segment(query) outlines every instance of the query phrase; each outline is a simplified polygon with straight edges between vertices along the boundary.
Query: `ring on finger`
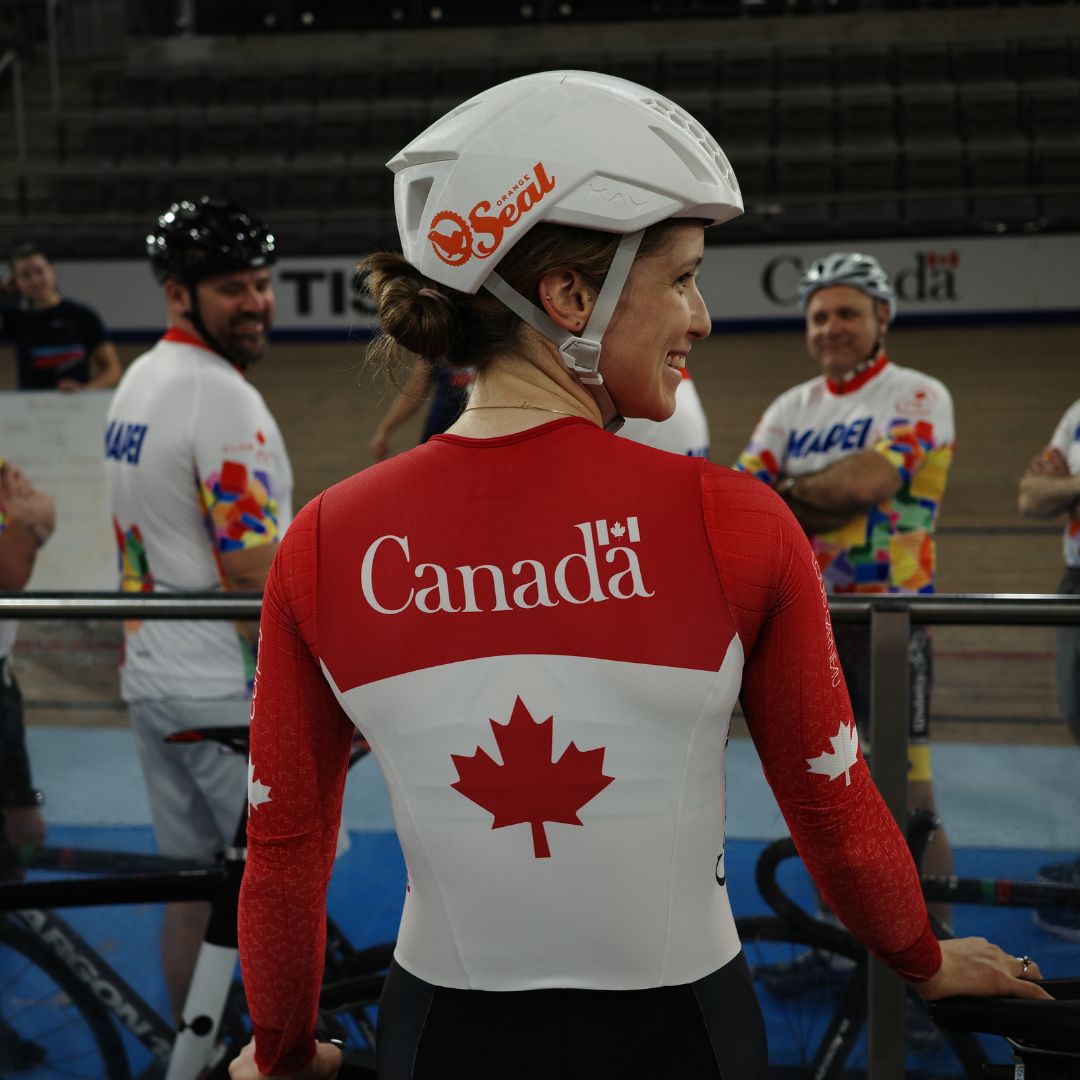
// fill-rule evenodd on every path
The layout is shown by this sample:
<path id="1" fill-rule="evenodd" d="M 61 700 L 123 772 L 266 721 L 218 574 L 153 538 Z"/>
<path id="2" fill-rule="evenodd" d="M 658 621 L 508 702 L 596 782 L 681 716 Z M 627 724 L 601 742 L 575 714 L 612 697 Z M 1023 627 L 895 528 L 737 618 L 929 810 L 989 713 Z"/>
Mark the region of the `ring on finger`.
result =
<path id="1" fill-rule="evenodd" d="M 1020 977 L 1023 978 L 1026 974 L 1033 961 L 1029 955 L 1026 954 L 1016 958 L 1021 962 L 1021 968 Z"/>

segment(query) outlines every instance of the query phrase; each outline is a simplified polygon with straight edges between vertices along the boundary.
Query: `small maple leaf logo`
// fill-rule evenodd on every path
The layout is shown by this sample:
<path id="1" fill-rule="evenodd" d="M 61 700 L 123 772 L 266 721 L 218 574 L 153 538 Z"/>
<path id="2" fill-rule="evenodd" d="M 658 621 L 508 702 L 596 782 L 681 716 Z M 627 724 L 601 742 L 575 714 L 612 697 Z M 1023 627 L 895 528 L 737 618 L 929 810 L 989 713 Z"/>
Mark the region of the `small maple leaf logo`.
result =
<path id="1" fill-rule="evenodd" d="M 248 773 L 248 800 L 252 809 L 255 809 L 262 804 L 271 801 L 270 792 L 271 788 L 255 778 L 255 765 L 249 758 Z"/>
<path id="2" fill-rule="evenodd" d="M 850 725 L 840 722 L 837 734 L 829 739 L 833 748 L 832 752 L 827 751 L 816 757 L 806 759 L 809 767 L 809 772 L 828 776 L 831 781 L 844 774 L 846 785 L 850 785 L 850 770 L 857 762 L 859 742 L 854 721 Z"/>
<path id="3" fill-rule="evenodd" d="M 521 699 L 517 696 L 508 724 L 489 721 L 503 760 L 499 765 L 479 746 L 473 756 L 451 755 L 460 779 L 450 787 L 494 815 L 492 829 L 526 823 L 531 825 L 535 858 L 549 858 L 551 854 L 545 830 L 545 822 L 583 825 L 576 812 L 615 779 L 602 773 L 605 747 L 582 751 L 571 741 L 557 763 L 552 761 L 553 716 L 541 722 L 534 721 Z"/>
<path id="4" fill-rule="evenodd" d="M 616 522 L 610 529 L 611 534 L 618 539 L 622 538 L 626 531 L 625 527 L 620 522 Z"/>

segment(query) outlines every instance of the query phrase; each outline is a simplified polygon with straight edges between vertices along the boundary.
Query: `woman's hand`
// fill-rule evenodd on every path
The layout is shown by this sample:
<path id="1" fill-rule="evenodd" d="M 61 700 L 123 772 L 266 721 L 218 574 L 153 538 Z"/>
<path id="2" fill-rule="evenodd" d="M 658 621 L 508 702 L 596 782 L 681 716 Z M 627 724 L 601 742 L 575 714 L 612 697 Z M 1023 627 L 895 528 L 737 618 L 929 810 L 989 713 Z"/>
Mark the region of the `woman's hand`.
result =
<path id="1" fill-rule="evenodd" d="M 1004 996 L 1037 999 L 1050 999 L 1051 995 L 1033 982 L 1042 977 L 1038 965 L 1029 959 L 1012 956 L 983 938 L 973 937 L 941 941 L 942 963 L 937 973 L 927 982 L 912 985 L 918 994 L 927 1001 L 959 995 Z"/>
<path id="2" fill-rule="evenodd" d="M 337 1075 L 342 1059 L 341 1049 L 331 1043 L 317 1043 L 315 1055 L 304 1068 L 286 1075 L 278 1080 L 332 1080 Z M 255 1064 L 255 1042 L 254 1037 L 229 1066 L 229 1080 L 266 1080 Z"/>

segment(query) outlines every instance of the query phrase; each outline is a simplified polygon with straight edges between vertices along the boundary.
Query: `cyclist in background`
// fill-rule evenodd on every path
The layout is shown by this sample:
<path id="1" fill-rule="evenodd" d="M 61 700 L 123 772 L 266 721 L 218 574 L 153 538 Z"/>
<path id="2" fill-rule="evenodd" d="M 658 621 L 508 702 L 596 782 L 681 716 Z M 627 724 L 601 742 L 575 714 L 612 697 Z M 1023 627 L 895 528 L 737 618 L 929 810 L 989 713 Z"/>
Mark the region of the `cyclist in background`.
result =
<path id="1" fill-rule="evenodd" d="M 206 198 L 174 204 L 160 216 L 146 243 L 151 266 L 164 292 L 169 326 L 160 341 L 126 370 L 108 413 L 105 440 L 105 472 L 124 592 L 261 591 L 277 546 L 291 517 L 292 475 L 282 436 L 260 393 L 244 379 L 245 369 L 264 354 L 275 305 L 269 269 L 276 257 L 274 238 L 263 223 L 236 205 Z M 131 715 L 160 853 L 209 863 L 232 839 L 243 803 L 244 761 L 210 743 L 168 747 L 164 737 L 186 728 L 247 724 L 255 662 L 253 629 L 220 621 L 166 621 L 126 623 L 121 689 Z M 178 1021 L 210 909 L 204 902 L 166 906 L 161 956 L 174 1017 Z"/>
<path id="2" fill-rule="evenodd" d="M 337 1055 L 312 1037 L 322 968 L 326 894 L 353 725 L 364 731 L 386 777 L 409 876 L 397 949 L 379 1010 L 381 1080 L 444 1075 L 455 1063 L 471 1078 L 647 1075 L 763 1080 L 767 1072 L 764 1028 L 728 901 L 724 852 L 724 760 L 731 709 L 739 697 L 764 767 L 806 864 L 855 934 L 929 998 L 963 991 L 1045 996 L 1021 961 L 978 939 L 936 942 L 909 852 L 860 755 L 814 554 L 792 514 L 768 487 L 732 471 L 609 436 L 624 414 L 661 422 L 671 415 L 688 353 L 712 328 L 696 282 L 706 228 L 740 214 L 743 198 L 722 149 L 687 112 L 644 87 L 592 72 L 546 72 L 493 87 L 429 128 L 392 160 L 403 255 L 375 254 L 362 262 L 389 349 L 395 345 L 479 373 L 468 407 L 447 433 L 333 487 L 300 512 L 274 561 L 264 600 L 249 779 L 249 851 L 240 906 L 241 960 L 255 1035 L 231 1076 L 332 1076 Z"/>
<path id="3" fill-rule="evenodd" d="M 855 252 L 836 252 L 813 263 L 802 279 L 799 296 L 805 312 L 807 350 L 821 374 L 783 393 L 766 409 L 735 466 L 770 485 L 781 495 L 809 537 L 829 594 L 933 593 L 936 573 L 934 530 L 956 442 L 952 402 L 948 389 L 936 378 L 889 362 L 884 343 L 897 310 L 891 277 L 873 257 Z M 913 627 L 909 642 L 909 807 L 935 810 L 930 741 L 931 642 L 925 628 Z M 869 625 L 844 623 L 835 627 L 836 644 L 857 723 L 865 730 L 869 717 L 870 685 Z M 951 874 L 952 855 L 943 830 L 938 830 L 923 859 L 927 873 Z M 816 985 L 820 972 L 804 971 L 808 988 Z M 934 913 L 948 924 L 951 912 L 942 905 Z"/>
<path id="4" fill-rule="evenodd" d="M 1019 511 L 1027 516 L 1043 518 L 1065 515 L 1063 542 L 1066 569 L 1056 591 L 1066 595 L 1080 595 L 1080 435 L 1080 399 L 1069 407 L 1059 422 L 1047 447 L 1032 459 L 1019 484 Z M 1072 625 L 1058 628 L 1057 671 L 1061 713 L 1074 739 L 1080 743 L 1080 626 Z M 1070 941 L 1080 941 L 1080 913 L 1064 908 L 1047 908 L 1036 911 L 1035 921 L 1050 933 Z M 1057 883 L 1080 884 L 1080 857 L 1040 868 L 1040 878 Z"/>
<path id="5" fill-rule="evenodd" d="M 106 389 L 118 384 L 122 371 L 120 360 L 99 316 L 92 308 L 60 295 L 53 263 L 36 243 L 27 242 L 16 247 L 11 256 L 11 275 L 0 293 L 0 337 L 10 338 L 15 346 L 18 390 L 58 390 Z"/>

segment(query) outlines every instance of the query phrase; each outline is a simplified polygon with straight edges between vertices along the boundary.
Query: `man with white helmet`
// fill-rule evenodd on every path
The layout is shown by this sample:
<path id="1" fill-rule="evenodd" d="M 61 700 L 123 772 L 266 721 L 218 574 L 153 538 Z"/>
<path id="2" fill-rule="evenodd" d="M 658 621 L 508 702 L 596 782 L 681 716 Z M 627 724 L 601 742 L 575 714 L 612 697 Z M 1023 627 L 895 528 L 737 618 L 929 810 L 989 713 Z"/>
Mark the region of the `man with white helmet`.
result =
<path id="1" fill-rule="evenodd" d="M 897 308 L 891 277 L 873 257 L 855 252 L 836 252 L 812 264 L 802 279 L 799 296 L 806 314 L 806 347 L 822 374 L 782 394 L 767 408 L 735 466 L 776 488 L 810 537 L 827 590 L 835 595 L 933 592 L 936 567 L 934 529 L 954 451 L 955 436 L 951 395 L 934 377 L 889 362 L 884 342 Z M 910 641 L 909 805 L 934 808 L 929 740 L 930 642 L 924 629 L 914 628 Z M 869 639 L 866 625 L 838 624 L 835 639 L 857 722 L 866 723 L 869 706 Z M 952 867 L 947 842 L 940 830 L 926 854 L 925 865 L 930 872 L 945 873 Z"/>
<path id="2" fill-rule="evenodd" d="M 267 580 L 252 725 L 249 848 L 239 915 L 241 958 L 255 1035 L 231 1075 L 326 1077 L 337 1067 L 334 1050 L 313 1040 L 323 948 L 325 894 L 353 725 L 363 730 L 386 777 L 408 873 L 400 936 L 379 1009 L 380 1080 L 421 1080 L 457 1068 L 472 1079 L 669 1075 L 685 1080 L 763 1080 L 767 1071 L 763 1026 L 729 906 L 724 859 L 724 759 L 731 708 L 740 696 L 764 766 L 814 876 L 859 936 L 929 997 L 961 988 L 1040 996 L 1015 959 L 984 943 L 935 941 L 907 849 L 854 744 L 845 782 L 831 783 L 803 754 L 851 729 L 850 709 L 828 640 L 828 618 L 810 546 L 780 499 L 762 485 L 716 465 L 609 437 L 622 415 L 661 421 L 671 415 L 687 354 L 712 328 L 696 282 L 707 227 L 739 214 L 742 196 L 720 147 L 685 111 L 643 87 L 594 72 L 542 72 L 481 92 L 428 129 L 391 161 L 403 255 L 379 253 L 361 263 L 388 345 L 478 371 L 469 405 L 448 432 L 332 487 L 296 516 Z"/>

